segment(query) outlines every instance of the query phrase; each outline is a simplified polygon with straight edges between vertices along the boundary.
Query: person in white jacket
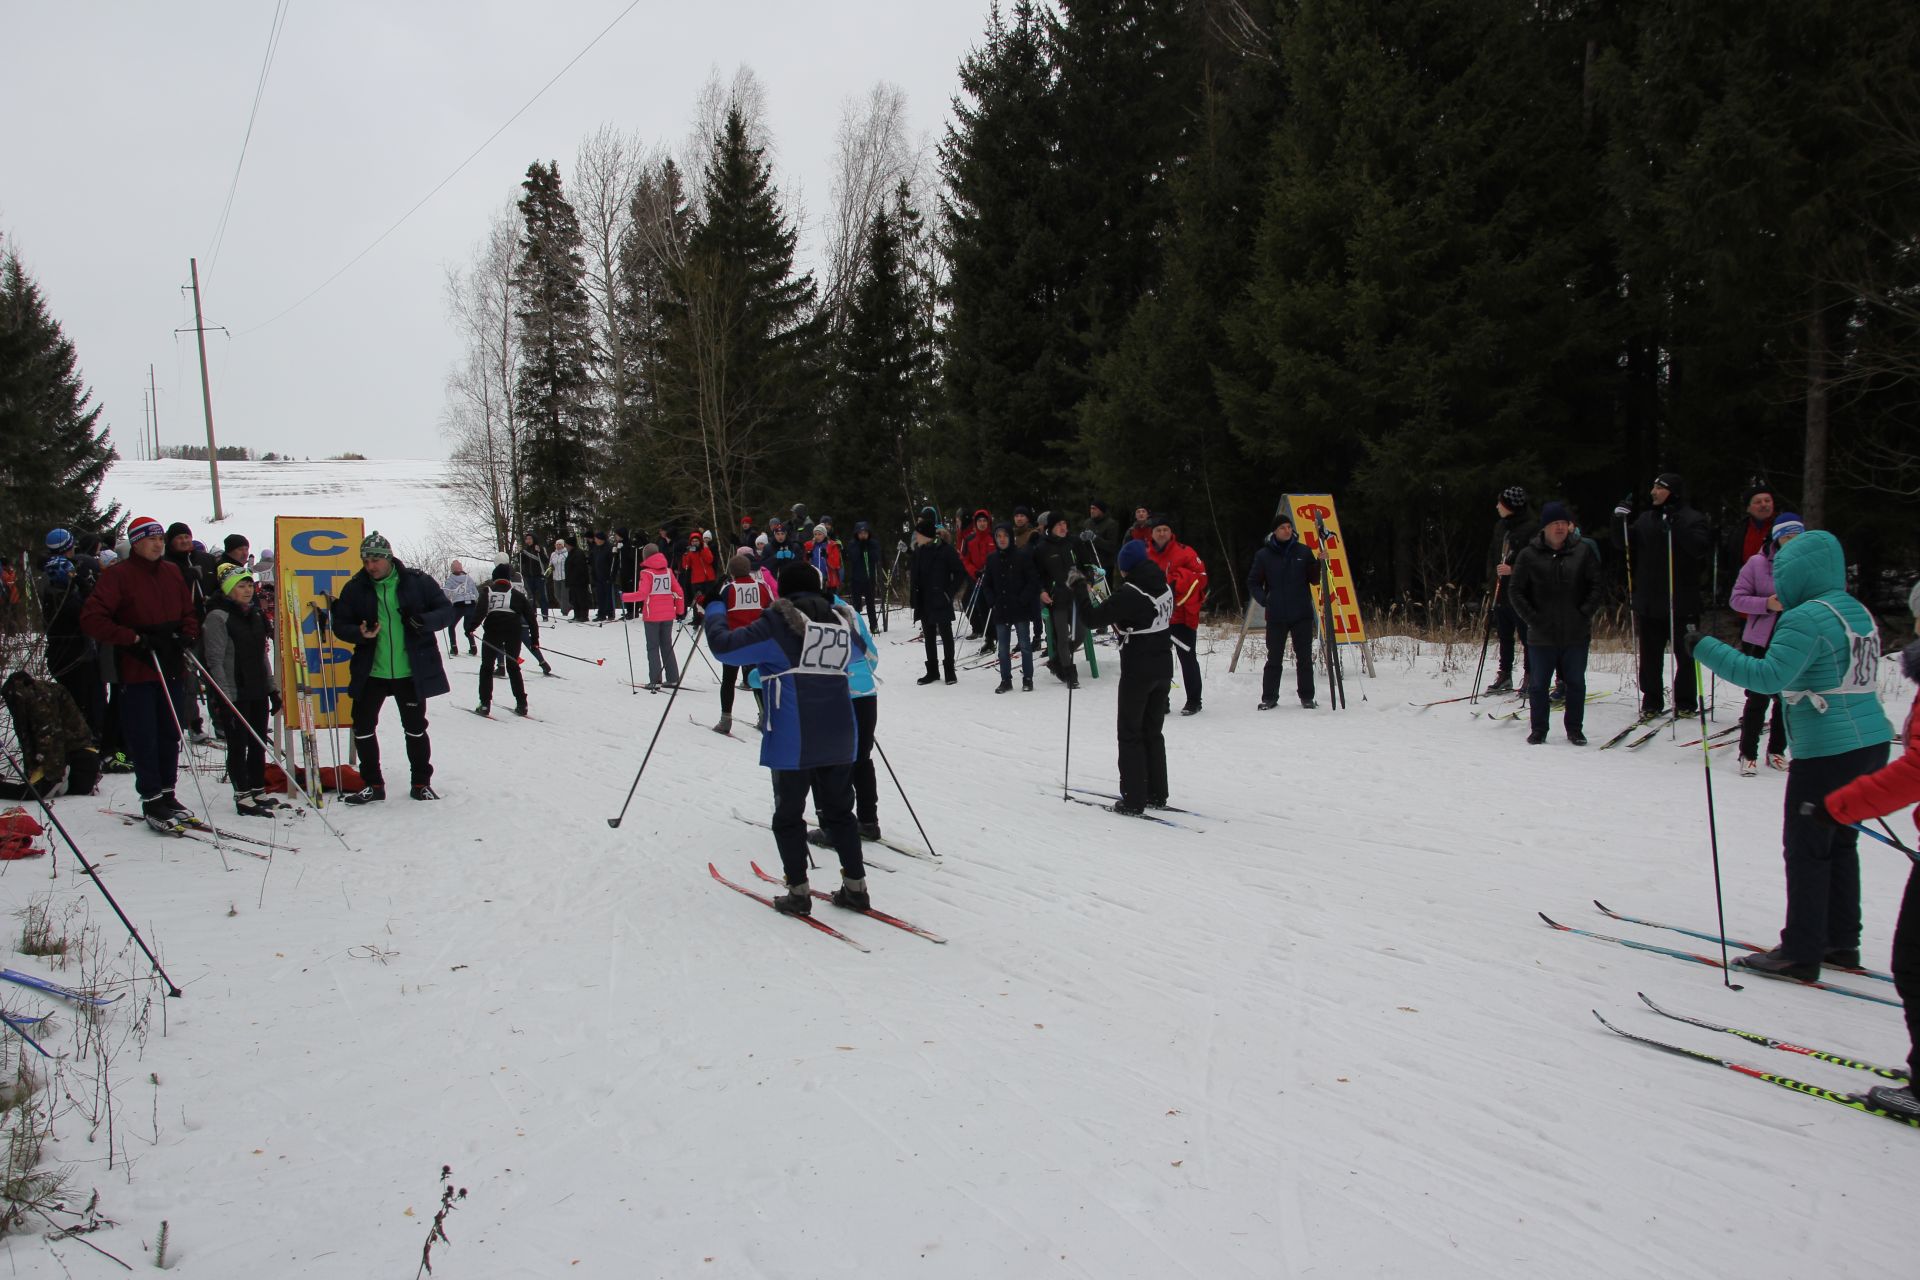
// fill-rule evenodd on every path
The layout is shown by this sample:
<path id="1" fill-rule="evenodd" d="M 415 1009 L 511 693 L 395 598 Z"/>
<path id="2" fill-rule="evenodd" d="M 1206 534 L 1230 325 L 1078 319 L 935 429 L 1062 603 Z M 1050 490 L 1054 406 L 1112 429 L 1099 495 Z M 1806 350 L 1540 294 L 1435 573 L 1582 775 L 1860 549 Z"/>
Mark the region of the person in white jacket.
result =
<path id="1" fill-rule="evenodd" d="M 566 579 L 566 566 L 568 555 L 568 547 L 564 538 L 556 538 L 549 559 L 550 570 L 549 579 L 553 605 L 563 619 L 569 614 L 569 601 Z"/>
<path id="2" fill-rule="evenodd" d="M 456 559 L 450 564 L 450 571 L 443 583 L 445 594 L 454 608 L 454 617 L 447 627 L 449 656 L 457 656 L 459 632 L 463 628 L 478 599 L 478 585 L 475 579 L 466 573 L 461 562 Z M 473 636 L 468 634 L 469 655 L 477 654 L 477 648 Z"/>

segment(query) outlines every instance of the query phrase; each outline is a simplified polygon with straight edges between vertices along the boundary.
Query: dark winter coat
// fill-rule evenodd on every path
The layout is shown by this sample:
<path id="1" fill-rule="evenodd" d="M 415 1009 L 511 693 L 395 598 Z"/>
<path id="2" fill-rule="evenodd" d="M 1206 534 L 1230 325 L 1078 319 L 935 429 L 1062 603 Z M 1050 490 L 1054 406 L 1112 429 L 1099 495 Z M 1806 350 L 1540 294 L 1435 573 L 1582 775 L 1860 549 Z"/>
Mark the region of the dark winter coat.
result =
<path id="1" fill-rule="evenodd" d="M 1687 506 L 1682 495 L 1674 492 L 1665 503 L 1642 512 L 1630 525 L 1629 544 L 1633 582 L 1632 609 L 1641 616 L 1665 618 L 1669 614 L 1668 533 L 1672 533 L 1672 607 L 1680 618 L 1699 616 L 1702 608 L 1702 577 L 1713 551 L 1711 525 L 1706 515 Z"/>
<path id="2" fill-rule="evenodd" d="M 611 581 L 614 565 L 614 552 L 612 547 L 607 541 L 600 541 L 591 545 L 588 555 L 591 583 L 596 592 Z"/>
<path id="3" fill-rule="evenodd" d="M 1521 511 L 1509 516 L 1501 517 L 1495 521 L 1489 547 L 1486 565 L 1488 583 L 1494 582 L 1496 568 L 1503 563 L 1511 565 L 1519 553 L 1539 532 L 1539 523 L 1529 512 Z"/>
<path id="4" fill-rule="evenodd" d="M 1528 627 L 1527 643 L 1563 647 L 1587 643 L 1591 637 L 1591 620 L 1601 603 L 1603 586 L 1598 557 L 1586 541 L 1570 533 L 1560 550 L 1551 548 L 1542 532 L 1519 551 L 1508 584 L 1508 601 Z"/>
<path id="5" fill-rule="evenodd" d="M 546 555 L 538 546 L 530 548 L 523 547 L 518 554 L 518 562 L 523 583 L 529 587 L 537 581 L 544 580 L 549 563 Z"/>
<path id="6" fill-rule="evenodd" d="M 937 626 L 954 618 L 953 595 L 966 585 L 967 580 L 961 560 L 951 544 L 936 538 L 915 548 L 912 554 L 910 585 L 910 603 L 915 617 L 925 625 Z"/>
<path id="7" fill-rule="evenodd" d="M 511 653 L 518 653 L 523 631 L 535 650 L 540 646 L 537 616 L 527 596 L 519 589 L 496 580 L 483 587 L 466 623 L 465 632 L 470 639 L 478 629 L 486 643 Z"/>
<path id="8" fill-rule="evenodd" d="M 1037 620 L 1039 607 L 1039 578 L 1030 553 L 1010 543 L 1005 550 L 996 548 L 986 561 L 982 570 L 984 581 L 983 593 L 991 609 L 991 626 Z"/>
<path id="9" fill-rule="evenodd" d="M 1090 544 L 1075 537 L 1062 537 L 1046 534 L 1034 541 L 1029 548 L 1041 588 L 1054 598 L 1056 602 L 1064 603 L 1071 593 L 1067 581 L 1068 572 L 1078 564 L 1083 570 L 1096 566 L 1097 558 Z"/>
<path id="10" fill-rule="evenodd" d="M 1319 583 L 1320 561 L 1297 535 L 1283 543 L 1271 535 L 1255 554 L 1248 578 L 1249 595 L 1265 609 L 1267 626 L 1285 627 L 1316 616 L 1311 587 Z"/>
<path id="11" fill-rule="evenodd" d="M 1082 532 L 1093 532 L 1092 545 L 1102 567 L 1112 573 L 1119 546 L 1120 528 L 1118 522 L 1111 515 L 1104 515 L 1097 517 L 1089 517 L 1082 527 Z"/>
<path id="12" fill-rule="evenodd" d="M 147 629 L 174 633 L 189 647 L 199 637 L 199 621 L 191 590 L 177 565 L 164 558 L 150 562 L 134 553 L 106 568 L 82 609 L 81 625 L 86 634 L 98 642 L 116 646 L 121 681 L 130 684 L 158 682 L 161 678 L 140 633 Z M 168 664 L 168 678 L 177 678 L 185 673 L 185 657 Z"/>
<path id="13" fill-rule="evenodd" d="M 1107 601 L 1097 605 L 1092 604 L 1084 581 L 1076 585 L 1081 615 L 1091 627 L 1110 626 L 1120 638 L 1121 684 L 1172 678 L 1173 650 L 1169 627 L 1174 607 L 1173 594 L 1160 567 L 1149 559 L 1140 563 L 1113 587 Z"/>
<path id="14" fill-rule="evenodd" d="M 64 585 L 56 586 L 43 577 L 40 584 L 44 631 L 47 638 L 46 658 L 49 675 L 56 679 L 66 677 L 94 657 L 95 648 L 81 628 L 81 613 L 93 583 L 93 577 L 82 577 L 77 562 Z"/>
<path id="15" fill-rule="evenodd" d="M 794 674 L 794 669 L 800 662 L 808 621 L 843 624 L 851 633 L 849 658 L 856 663 L 866 652 L 859 625 L 850 610 L 837 610 L 818 592 L 803 592 L 774 601 L 753 623 L 736 629 L 729 626 L 726 605 L 718 599 L 708 606 L 704 619 L 706 639 L 713 655 L 726 665 L 756 667 L 766 699 L 766 728 L 761 741 L 761 765 L 774 770 L 796 770 L 851 763 L 857 752 L 857 732 L 849 680 L 828 674 Z"/>
<path id="16" fill-rule="evenodd" d="M 16 671 L 4 681 L 4 700 L 17 736 L 27 776 L 37 790 L 51 787 L 67 775 L 70 765 L 75 769 L 69 792 L 91 791 L 98 772 L 92 733 L 68 690 L 55 682 L 35 680 L 23 671 Z M 0 783 L 0 799 L 17 800 L 29 798 L 25 786 L 18 782 Z"/>
<path id="17" fill-rule="evenodd" d="M 882 575 L 879 545 L 871 538 L 871 532 L 863 539 L 857 530 L 854 538 L 846 546 L 846 577 L 848 588 L 863 589 L 869 585 L 878 583 Z"/>
<path id="18" fill-rule="evenodd" d="M 391 560 L 392 571 L 400 576 L 396 586 L 396 599 L 404 632 L 404 647 L 415 689 L 422 698 L 438 696 L 450 690 L 436 635 L 455 620 L 455 610 L 438 583 L 430 575 L 406 566 L 396 558 Z M 336 598 L 332 614 L 334 636 L 355 646 L 349 669 L 349 697 L 358 698 L 374 663 L 377 640 L 364 634 L 363 624 L 377 624 L 378 602 L 374 585 L 364 568 L 349 579 Z"/>
<path id="19" fill-rule="evenodd" d="M 203 642 L 208 670 L 227 697 L 236 703 L 245 700 L 265 701 L 275 688 L 268 663 L 269 626 L 263 611 L 254 604 L 243 610 L 230 599 L 220 599 L 211 606 L 203 623 Z"/>
<path id="20" fill-rule="evenodd" d="M 624 541 L 613 548 L 613 569 L 616 592 L 622 594 L 634 592 L 637 588 L 639 569 L 638 548 L 634 543 Z"/>

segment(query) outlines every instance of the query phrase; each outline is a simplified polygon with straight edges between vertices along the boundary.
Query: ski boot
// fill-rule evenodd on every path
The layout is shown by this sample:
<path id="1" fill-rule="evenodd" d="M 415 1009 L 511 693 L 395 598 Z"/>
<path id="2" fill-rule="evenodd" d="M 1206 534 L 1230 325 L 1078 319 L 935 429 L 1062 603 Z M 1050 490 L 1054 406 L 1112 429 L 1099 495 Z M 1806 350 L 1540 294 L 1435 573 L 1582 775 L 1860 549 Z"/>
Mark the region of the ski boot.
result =
<path id="1" fill-rule="evenodd" d="M 810 916 L 812 898 L 807 880 L 796 882 L 786 882 L 786 892 L 772 899 L 774 909 L 784 914 L 800 916 Z"/>
<path id="2" fill-rule="evenodd" d="M 857 911 L 870 911 L 871 905 L 865 879 L 843 878 L 843 885 L 834 891 L 831 897 L 832 904 L 845 909 Z"/>
<path id="3" fill-rule="evenodd" d="M 879 823 L 875 821 L 857 823 L 857 829 L 862 841 L 880 842 L 883 837 Z"/>
<path id="4" fill-rule="evenodd" d="M 484 717 L 490 717 L 490 704 L 486 703 L 481 703 L 475 709 L 475 713 Z"/>
<path id="5" fill-rule="evenodd" d="M 1010 679 L 1003 679 L 997 685 L 994 690 L 994 694 L 1004 694 L 1009 692 L 1014 688 Z"/>
<path id="6" fill-rule="evenodd" d="M 1920 1095 L 1916 1095 L 1914 1086 L 1910 1084 L 1902 1087 L 1880 1086 L 1869 1089 L 1866 1099 L 1868 1104 L 1902 1119 L 1920 1120 Z"/>
<path id="7" fill-rule="evenodd" d="M 258 791 L 236 792 L 236 813 L 241 816 L 264 818 L 271 818 L 273 814 L 272 809 L 260 803 Z"/>
<path id="8" fill-rule="evenodd" d="M 1503 670 L 1498 673 L 1495 682 L 1482 691 L 1488 696 L 1511 694 L 1515 692 L 1510 671 Z"/>
<path id="9" fill-rule="evenodd" d="M 732 730 L 732 718 L 730 714 L 723 714 L 720 719 L 712 728 L 715 733 L 726 735 L 730 735 Z"/>
<path id="10" fill-rule="evenodd" d="M 409 793 L 410 798 L 417 801 L 431 801 L 441 799 L 430 785 L 422 783 L 411 786 Z"/>
<path id="11" fill-rule="evenodd" d="M 521 717 L 525 717 L 529 715 L 529 708 L 527 702 L 519 701 L 514 708 L 514 715 Z"/>
<path id="12" fill-rule="evenodd" d="M 387 797 L 382 783 L 369 783 L 356 792 L 349 793 L 343 797 L 343 803 L 354 806 L 384 801 Z"/>
<path id="13" fill-rule="evenodd" d="M 1822 966 L 1817 962 L 1796 962 L 1789 959 L 1779 947 L 1765 952 L 1754 953 L 1736 958 L 1731 963 L 1733 968 L 1744 969 L 1768 976 L 1804 981 L 1818 981 Z"/>

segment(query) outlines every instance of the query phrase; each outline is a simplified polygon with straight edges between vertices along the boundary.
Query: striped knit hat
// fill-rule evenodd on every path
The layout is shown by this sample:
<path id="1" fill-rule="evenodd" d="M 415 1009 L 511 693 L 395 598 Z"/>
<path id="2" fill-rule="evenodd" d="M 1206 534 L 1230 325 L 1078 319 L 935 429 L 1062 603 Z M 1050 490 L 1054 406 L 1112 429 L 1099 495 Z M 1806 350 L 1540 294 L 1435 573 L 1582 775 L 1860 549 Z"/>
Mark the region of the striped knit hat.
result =
<path id="1" fill-rule="evenodd" d="M 150 517 L 139 517 L 132 521 L 128 530 L 128 538 L 129 544 L 137 543 L 145 538 L 152 537 L 158 538 L 164 536 L 164 528 L 158 521 Z"/>

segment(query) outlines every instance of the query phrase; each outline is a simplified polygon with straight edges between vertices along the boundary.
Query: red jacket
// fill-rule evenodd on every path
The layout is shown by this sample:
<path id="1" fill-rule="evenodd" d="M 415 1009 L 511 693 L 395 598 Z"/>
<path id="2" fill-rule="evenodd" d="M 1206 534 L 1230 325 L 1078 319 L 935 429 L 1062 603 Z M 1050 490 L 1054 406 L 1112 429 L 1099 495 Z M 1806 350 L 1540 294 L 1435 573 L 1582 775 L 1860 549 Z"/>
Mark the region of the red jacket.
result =
<path id="1" fill-rule="evenodd" d="M 137 629 L 177 624 L 182 643 L 191 644 L 200 635 L 191 591 L 178 566 L 164 559 L 149 562 L 131 553 L 103 571 L 79 618 L 82 631 L 97 641 L 116 646 L 122 682 L 130 684 L 159 682 L 160 676 L 153 663 L 134 647 L 141 641 Z"/>
<path id="2" fill-rule="evenodd" d="M 1197 553 L 1174 537 L 1170 537 L 1165 550 L 1159 549 L 1150 538 L 1146 542 L 1149 558 L 1161 568 L 1173 593 L 1175 602 L 1172 624 L 1190 628 L 1197 628 L 1205 598 L 1208 574 Z"/>
<path id="3" fill-rule="evenodd" d="M 977 579 L 994 548 L 991 513 L 985 509 L 978 509 L 973 514 L 973 520 L 959 540 L 958 549 L 963 567 L 969 579 Z M 988 518 L 989 528 L 983 531 L 977 528 L 979 517 Z"/>
<path id="4" fill-rule="evenodd" d="M 1920 694 L 1916 694 L 1903 731 L 1904 753 L 1879 770 L 1859 778 L 1830 794 L 1826 799 L 1827 811 L 1838 823 L 1853 824 L 1892 814 L 1903 808 L 1920 803 Z M 1916 815 L 1916 828 L 1920 830 L 1920 815 Z"/>
<path id="5" fill-rule="evenodd" d="M 703 585 L 715 581 L 715 556 L 712 550 L 703 546 L 688 549 L 681 557 L 680 566 L 686 573 L 689 581 L 696 591 Z"/>

